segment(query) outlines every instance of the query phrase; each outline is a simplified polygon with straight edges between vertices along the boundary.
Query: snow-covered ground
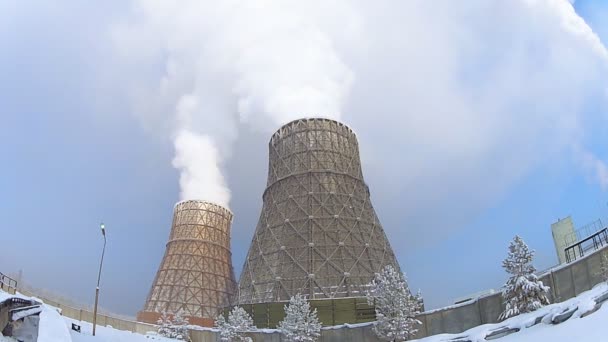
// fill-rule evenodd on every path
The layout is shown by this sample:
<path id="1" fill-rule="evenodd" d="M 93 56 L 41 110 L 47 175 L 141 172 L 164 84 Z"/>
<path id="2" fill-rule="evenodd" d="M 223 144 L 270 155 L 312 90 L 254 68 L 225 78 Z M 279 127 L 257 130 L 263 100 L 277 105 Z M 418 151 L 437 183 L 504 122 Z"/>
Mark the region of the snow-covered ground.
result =
<path id="1" fill-rule="evenodd" d="M 127 331 L 119 330 L 108 327 L 98 325 L 96 328 L 96 336 L 92 336 L 92 324 L 87 322 L 74 320 L 64 317 L 65 326 L 70 330 L 71 338 L 73 342 L 147 342 L 153 341 L 164 342 L 174 342 L 177 340 L 151 335 L 145 335 L 134 333 Z M 81 332 L 78 332 L 71 330 L 72 323 L 74 323 L 81 326 Z"/>
<path id="2" fill-rule="evenodd" d="M 503 342 L 526 342 L 549 341 L 553 342 L 578 341 L 583 342 L 608 341 L 608 300 L 597 311 L 593 312 L 597 302 L 604 298 L 608 298 L 608 284 L 599 284 L 591 290 L 567 301 L 547 306 L 532 313 L 517 316 L 500 323 L 478 326 L 460 334 L 445 334 L 437 335 L 418 340 L 418 342 L 443 342 L 453 340 L 468 340 L 476 342 L 485 341 L 486 336 L 496 330 L 503 328 L 521 330 L 497 339 Z M 30 323 L 39 325 L 39 331 L 38 342 L 142 342 L 148 341 L 170 342 L 174 340 L 152 335 L 143 335 L 102 326 L 97 326 L 96 337 L 92 336 L 92 324 L 82 321 L 77 321 L 61 316 L 55 308 L 45 305 L 37 322 L 34 318 Z M 571 312 L 572 316 L 559 325 L 550 323 L 565 312 Z M 81 332 L 71 331 L 71 323 L 75 323 L 81 326 Z M 16 342 L 14 338 L 0 336 L 0 342 Z M 0 291 L 0 300 L 8 298 L 8 295 Z"/>
<path id="3" fill-rule="evenodd" d="M 608 284 L 599 284 L 591 290 L 583 293 L 576 297 L 561 303 L 553 304 L 542 308 L 532 313 L 517 316 L 496 324 L 488 324 L 476 327 L 460 334 L 447 334 L 437 335 L 418 340 L 418 342 L 444 342 L 459 338 L 476 342 L 486 341 L 485 337 L 493 331 L 504 327 L 521 329 L 520 331 L 497 339 L 502 342 L 536 342 L 540 341 L 563 342 L 585 342 L 608 341 L 608 301 L 604 302 L 598 311 L 592 312 L 597 302 L 603 295 L 608 294 Z M 68 326 L 73 322 L 82 326 L 82 333 L 72 332 L 72 341 L 77 342 L 111 341 L 122 342 L 140 342 L 153 340 L 164 341 L 175 341 L 157 336 L 146 336 L 104 327 L 97 327 L 98 334 L 95 338 L 91 336 L 92 324 L 74 321 L 66 318 L 65 321 Z M 572 316 L 561 324 L 551 324 L 553 320 L 566 311 L 573 312 Z M 266 329 L 269 333 L 272 329 Z M 349 325 L 353 327 L 357 325 Z"/>
<path id="4" fill-rule="evenodd" d="M 90 341 L 97 342 L 142 342 L 146 341 L 173 342 L 176 340 L 164 338 L 159 336 L 136 334 L 128 331 L 124 331 L 98 325 L 96 329 L 96 336 L 92 336 L 92 324 L 84 321 L 78 321 L 62 316 L 57 308 L 44 304 L 39 316 L 34 316 L 26 317 L 23 322 L 17 325 L 13 332 L 14 337 L 4 337 L 0 332 L 0 342 L 34 341 L 41 342 L 86 342 Z M 11 295 L 0 290 L 0 302 L 13 297 L 17 297 L 25 299 L 32 299 L 39 302 L 43 302 L 36 298 L 30 298 L 20 295 Z M 81 333 L 71 330 L 72 322 L 81 326 Z"/>
<path id="5" fill-rule="evenodd" d="M 608 284 L 602 283 L 594 287 L 594 288 L 564 302 L 549 305 L 534 312 L 513 317 L 500 323 L 482 325 L 471 329 L 461 334 L 440 334 L 417 340 L 419 342 L 435 342 L 455 340 L 469 340 L 475 342 L 486 341 L 485 337 L 495 331 L 502 328 L 511 329 L 520 329 L 519 331 L 497 339 L 502 342 L 509 342 L 513 341 L 524 342 L 550 341 L 555 342 L 569 342 L 573 341 L 582 342 L 608 341 L 608 300 L 597 311 L 593 312 L 596 303 L 608 295 Z M 559 316 L 570 312 L 574 312 L 570 318 L 559 324 L 553 324 L 552 321 L 559 318 Z"/>
<path id="6" fill-rule="evenodd" d="M 31 342 L 35 341 L 40 342 L 67 342 L 71 341 L 69 332 L 65 325 L 65 321 L 56 308 L 43 304 L 40 310 L 28 310 L 32 312 L 40 312 L 38 316 L 35 315 L 26 317 L 13 327 L 13 338 L 3 337 L 0 333 L 0 341 L 18 341 Z M 0 297 L 6 299 L 11 297 L 1 296 Z"/>

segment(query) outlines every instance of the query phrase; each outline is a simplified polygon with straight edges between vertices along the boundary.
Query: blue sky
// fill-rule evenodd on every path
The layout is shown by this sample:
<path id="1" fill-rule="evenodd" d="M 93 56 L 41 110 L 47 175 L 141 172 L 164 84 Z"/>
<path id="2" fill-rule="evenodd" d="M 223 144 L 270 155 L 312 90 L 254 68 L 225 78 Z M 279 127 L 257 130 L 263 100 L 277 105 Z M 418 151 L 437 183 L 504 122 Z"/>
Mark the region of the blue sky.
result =
<path id="1" fill-rule="evenodd" d="M 534 16 L 527 11 L 548 12 L 545 8 L 516 7 L 498 17 L 495 10 L 482 5 L 436 11 L 424 8 L 411 12 L 412 26 L 401 27 L 398 18 L 378 27 L 374 16 L 387 14 L 380 9 L 368 12 L 360 44 L 336 37 L 335 47 L 355 76 L 340 119 L 352 126 L 359 136 L 366 178 L 375 207 L 412 286 L 421 289 L 428 307 L 450 304 L 454 298 L 500 285 L 506 278 L 500 266 L 510 239 L 519 233 L 537 253 L 536 265 L 540 270 L 557 263 L 549 224 L 570 214 L 578 226 L 608 215 L 608 197 L 593 171 L 576 152 L 581 147 L 599 161 L 608 161 L 607 71 L 575 38 L 562 39 L 550 17 Z M 158 52 L 135 44 L 132 49 L 117 51 L 108 37 L 112 27 L 140 20 L 123 2 L 106 2 L 91 8 L 73 1 L 55 7 L 45 2 L 17 2 L 0 4 L 0 102 L 3 108 L 0 123 L 0 210 L 3 242 L 0 251 L 0 272 L 11 273 L 21 270 L 27 282 L 86 303 L 92 303 L 102 240 L 98 226 L 103 219 L 109 235 L 102 284 L 101 305 L 118 313 L 133 315 L 140 309 L 164 251 L 175 202 L 180 199 L 179 171 L 172 167 L 174 152 L 171 134 L 163 134 L 166 121 L 144 119 L 136 113 L 139 104 L 128 96 L 131 87 L 155 83 L 164 71 L 164 58 L 191 56 L 190 50 Z M 264 129 L 236 119 L 237 137 L 232 139 L 222 169 L 233 196 L 230 205 L 235 215 L 232 246 L 235 271 L 240 272 L 259 214 L 266 177 L 268 138 L 280 124 L 274 122 Z M 602 1 L 577 1 L 574 8 L 606 45 L 608 38 L 608 5 Z M 569 124 L 572 117 L 551 121 L 561 109 L 577 111 L 576 124 Z M 513 67 L 523 71 L 512 79 L 499 71 Z M 568 59 L 567 68 L 547 67 L 553 60 Z M 453 119 L 445 115 L 452 109 L 457 113 L 460 106 L 468 108 Z M 511 58 L 505 51 L 520 49 L 524 52 Z M 403 112 L 428 112 L 426 116 L 412 117 Z M 535 51 L 544 49 L 545 39 L 553 54 Z M 380 120 L 371 120 L 361 113 L 373 113 Z M 522 112 L 506 120 L 504 112 Z M 502 91 L 490 93 L 493 84 Z M 478 109 L 480 115 L 465 114 Z M 536 104 L 540 114 L 529 108 Z M 478 29 L 485 34 L 470 34 Z"/>

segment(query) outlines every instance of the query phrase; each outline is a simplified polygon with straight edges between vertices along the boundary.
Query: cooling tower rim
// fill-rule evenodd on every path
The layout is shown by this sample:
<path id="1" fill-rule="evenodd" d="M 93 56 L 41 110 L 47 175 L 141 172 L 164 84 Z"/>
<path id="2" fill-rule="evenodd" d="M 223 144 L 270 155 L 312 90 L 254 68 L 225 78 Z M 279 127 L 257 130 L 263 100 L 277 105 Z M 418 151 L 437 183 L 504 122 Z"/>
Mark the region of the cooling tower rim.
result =
<path id="1" fill-rule="evenodd" d="M 184 204 L 188 202 L 203 203 L 212 205 L 226 211 L 227 212 L 234 217 L 234 213 L 228 208 L 215 202 L 206 200 L 193 199 L 189 199 L 187 200 L 181 200 L 175 203 L 174 206 L 174 211 L 176 210 L 178 206 Z"/>
<path id="2" fill-rule="evenodd" d="M 318 116 L 314 117 L 302 117 L 288 122 L 280 126 L 272 135 L 269 141 L 270 144 L 276 139 L 277 139 L 283 129 L 288 126 L 300 121 L 328 121 L 336 123 L 339 126 L 343 127 L 347 129 L 349 133 L 353 134 L 356 138 L 357 134 L 351 127 L 343 122 L 327 117 Z"/>

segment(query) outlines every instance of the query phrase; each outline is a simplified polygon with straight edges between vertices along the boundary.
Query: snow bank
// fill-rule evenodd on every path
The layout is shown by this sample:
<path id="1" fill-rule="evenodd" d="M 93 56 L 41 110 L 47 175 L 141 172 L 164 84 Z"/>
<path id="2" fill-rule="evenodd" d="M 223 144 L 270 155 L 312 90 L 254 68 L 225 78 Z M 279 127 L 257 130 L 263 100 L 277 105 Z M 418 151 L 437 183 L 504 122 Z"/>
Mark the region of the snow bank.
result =
<path id="1" fill-rule="evenodd" d="M 34 307 L 29 309 L 15 312 L 12 316 L 12 320 L 16 320 L 32 315 L 40 313 L 43 309 L 42 307 Z"/>
<path id="2" fill-rule="evenodd" d="M 40 314 L 38 337 L 38 342 L 71 342 L 72 340 L 63 318 L 55 308 L 44 304 L 42 312 Z"/>
<path id="3" fill-rule="evenodd" d="M 2 302 L 8 299 L 13 298 L 18 298 L 28 300 L 37 300 L 29 297 L 27 297 L 19 293 L 14 294 L 10 294 L 2 290 L 0 290 L 0 302 Z"/>
<path id="4" fill-rule="evenodd" d="M 119 330 L 106 326 L 97 325 L 96 330 L 96 336 L 92 336 L 92 324 L 88 322 L 74 320 L 63 316 L 63 326 L 70 331 L 71 337 L 73 342 L 150 342 L 154 341 L 161 342 L 176 342 L 176 340 L 166 338 L 152 334 L 144 335 L 130 332 L 130 331 Z M 74 323 L 81 326 L 81 333 L 71 330 L 71 324 Z"/>
<path id="5" fill-rule="evenodd" d="M 454 340 L 469 340 L 473 342 L 486 341 L 486 336 L 496 332 L 504 331 L 506 335 L 499 340 L 504 341 L 520 341 L 524 342 L 539 341 L 550 341 L 554 342 L 571 341 L 608 341 L 608 327 L 605 323 L 608 319 L 608 305 L 602 305 L 598 311 L 594 312 L 602 303 L 597 303 L 605 298 L 608 293 L 608 284 L 602 283 L 597 285 L 592 289 L 566 301 L 546 306 L 533 312 L 516 316 L 499 323 L 478 326 L 459 334 L 442 334 L 430 336 L 416 341 L 423 342 L 436 342 Z"/>
<path id="6" fill-rule="evenodd" d="M 43 304 L 39 315 L 38 336 L 38 342 L 70 342 L 72 341 L 69 333 L 63 321 L 62 317 L 56 309 L 50 306 Z M 33 300 L 42 303 L 42 301 L 36 298 L 29 298 L 18 293 L 14 296 L 3 291 L 0 291 L 0 302 L 4 301 L 11 298 L 19 298 L 27 300 Z M 33 308 L 16 314 L 25 317 L 25 314 L 33 314 L 40 310 L 36 308 Z M 6 338 L 10 341 L 14 341 L 15 340 Z"/>

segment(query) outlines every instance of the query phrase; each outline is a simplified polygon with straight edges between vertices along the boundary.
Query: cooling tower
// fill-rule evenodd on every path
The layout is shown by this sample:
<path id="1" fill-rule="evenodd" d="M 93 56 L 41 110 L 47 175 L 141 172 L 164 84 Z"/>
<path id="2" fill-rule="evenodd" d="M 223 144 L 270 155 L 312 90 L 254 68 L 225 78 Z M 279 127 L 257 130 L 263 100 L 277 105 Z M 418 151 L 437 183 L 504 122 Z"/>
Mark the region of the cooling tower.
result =
<path id="1" fill-rule="evenodd" d="M 230 229 L 233 215 L 230 211 L 218 205 L 202 201 L 191 200 L 176 203 L 171 232 L 164 256 L 149 293 L 144 308 L 138 315 L 138 321 L 155 323 L 163 311 L 172 314 L 181 310 L 191 323 L 204 326 L 213 326 L 213 322 L 222 308 L 230 305 L 236 289 L 236 284 L 231 260 L 230 241 Z"/>
<path id="2" fill-rule="evenodd" d="M 263 209 L 240 277 L 238 300 L 240 304 L 262 303 L 286 300 L 298 293 L 304 294 L 310 299 L 316 299 L 364 296 L 369 283 L 376 272 L 386 265 L 391 265 L 399 269 L 396 259 L 371 203 L 369 190 L 363 179 L 357 139 L 353 131 L 341 123 L 326 119 L 301 119 L 289 123 L 279 129 L 272 137 L 269 144 L 269 167 L 267 187 L 263 195 Z"/>

